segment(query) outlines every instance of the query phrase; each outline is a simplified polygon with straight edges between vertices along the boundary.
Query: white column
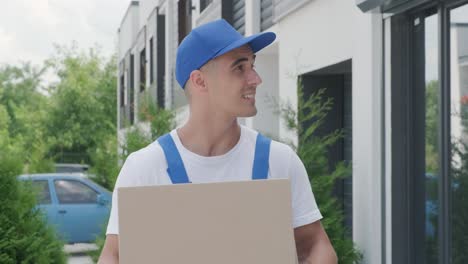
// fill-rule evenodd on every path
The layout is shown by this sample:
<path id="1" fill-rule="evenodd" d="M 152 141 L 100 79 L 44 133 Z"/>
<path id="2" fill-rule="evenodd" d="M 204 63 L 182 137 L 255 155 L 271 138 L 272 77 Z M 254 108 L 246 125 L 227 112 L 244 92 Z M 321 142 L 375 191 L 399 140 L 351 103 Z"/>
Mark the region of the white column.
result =
<path id="1" fill-rule="evenodd" d="M 165 26 L 166 35 L 165 42 L 166 49 L 165 68 L 166 68 L 165 75 L 165 95 L 166 109 L 171 109 L 173 105 L 173 79 L 174 63 L 173 56 L 174 42 L 176 37 L 174 33 L 174 28 L 177 28 L 176 20 L 177 16 L 177 12 L 174 8 L 174 3 L 177 1 L 166 1 L 166 8 L 165 17 L 166 21 Z"/>
<path id="2" fill-rule="evenodd" d="M 260 1 L 258 0 L 245 0 L 245 35 L 248 36 L 259 32 L 260 30 Z M 252 118 L 245 118 L 244 120 L 247 127 L 253 128 L 254 126 L 254 119 Z"/>
<path id="3" fill-rule="evenodd" d="M 391 156 L 392 152 L 391 129 L 391 48 L 391 19 L 389 18 L 384 20 L 384 28 L 385 54 L 384 58 L 385 70 L 384 74 L 385 84 L 385 160 L 385 205 L 386 209 L 384 214 L 386 224 L 385 228 L 386 236 L 386 247 L 385 249 L 386 263 L 392 263 L 392 219 L 391 208 L 392 204 L 391 201 L 392 197 L 391 178 L 392 172 L 391 167 L 392 161 Z"/>

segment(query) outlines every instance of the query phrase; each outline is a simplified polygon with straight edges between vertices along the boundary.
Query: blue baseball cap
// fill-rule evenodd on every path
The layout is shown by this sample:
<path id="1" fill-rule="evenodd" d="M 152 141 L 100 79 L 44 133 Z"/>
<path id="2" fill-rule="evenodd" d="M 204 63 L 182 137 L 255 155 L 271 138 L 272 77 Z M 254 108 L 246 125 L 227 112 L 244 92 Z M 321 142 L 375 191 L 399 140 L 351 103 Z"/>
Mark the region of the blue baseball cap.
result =
<path id="1" fill-rule="evenodd" d="M 192 71 L 199 69 L 209 61 L 228 52 L 244 45 L 248 43 L 254 53 L 255 53 L 272 43 L 276 38 L 276 34 L 272 32 L 266 32 L 252 35 L 248 37 L 244 37 L 227 22 L 223 19 L 219 19 L 202 25 L 192 30 L 183 40 L 177 50 L 176 67 L 176 79 L 183 89 L 188 80 Z"/>

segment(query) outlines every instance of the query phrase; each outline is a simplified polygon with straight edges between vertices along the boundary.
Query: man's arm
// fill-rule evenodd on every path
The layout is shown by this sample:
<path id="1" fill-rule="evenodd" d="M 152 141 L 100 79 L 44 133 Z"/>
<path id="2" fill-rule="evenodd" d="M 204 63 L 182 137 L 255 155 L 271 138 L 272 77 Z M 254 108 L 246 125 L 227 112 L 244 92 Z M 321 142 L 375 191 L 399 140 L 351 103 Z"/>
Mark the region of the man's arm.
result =
<path id="1" fill-rule="evenodd" d="M 98 264 L 118 264 L 119 262 L 119 248 L 118 235 L 117 235 L 110 234 L 106 236 L 106 240 L 98 262 Z"/>
<path id="2" fill-rule="evenodd" d="M 330 263 L 334 264 L 338 262 L 338 258 L 328 237 L 319 220 L 316 222 L 296 228 L 294 229 L 294 233 L 299 263 L 303 264 L 320 263 L 326 264 Z"/>

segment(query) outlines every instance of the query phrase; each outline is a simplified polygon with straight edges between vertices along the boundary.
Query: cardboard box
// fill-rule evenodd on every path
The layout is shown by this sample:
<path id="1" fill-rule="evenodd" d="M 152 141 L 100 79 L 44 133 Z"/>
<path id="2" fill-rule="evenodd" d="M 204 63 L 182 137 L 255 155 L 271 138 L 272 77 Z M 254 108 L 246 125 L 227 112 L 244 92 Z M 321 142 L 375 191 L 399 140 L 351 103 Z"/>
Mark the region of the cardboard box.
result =
<path id="1" fill-rule="evenodd" d="M 216 263 L 231 264 L 290 264 L 297 263 L 297 258 L 292 223 L 291 197 L 289 180 L 282 179 L 278 180 L 264 180 L 199 184 L 185 184 L 158 186 L 119 188 L 118 192 L 119 220 L 119 255 L 120 263 L 142 263 L 177 264 L 195 263 L 206 264 Z"/>

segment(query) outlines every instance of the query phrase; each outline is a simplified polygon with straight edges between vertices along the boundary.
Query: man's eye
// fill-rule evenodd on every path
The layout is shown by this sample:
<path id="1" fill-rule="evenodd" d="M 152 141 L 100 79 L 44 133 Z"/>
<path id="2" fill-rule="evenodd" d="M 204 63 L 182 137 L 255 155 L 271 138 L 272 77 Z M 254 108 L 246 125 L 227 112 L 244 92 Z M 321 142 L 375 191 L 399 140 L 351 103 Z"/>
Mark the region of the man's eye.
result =
<path id="1" fill-rule="evenodd" d="M 245 70 L 244 69 L 243 65 L 240 65 L 236 67 L 236 70 L 241 71 Z"/>

